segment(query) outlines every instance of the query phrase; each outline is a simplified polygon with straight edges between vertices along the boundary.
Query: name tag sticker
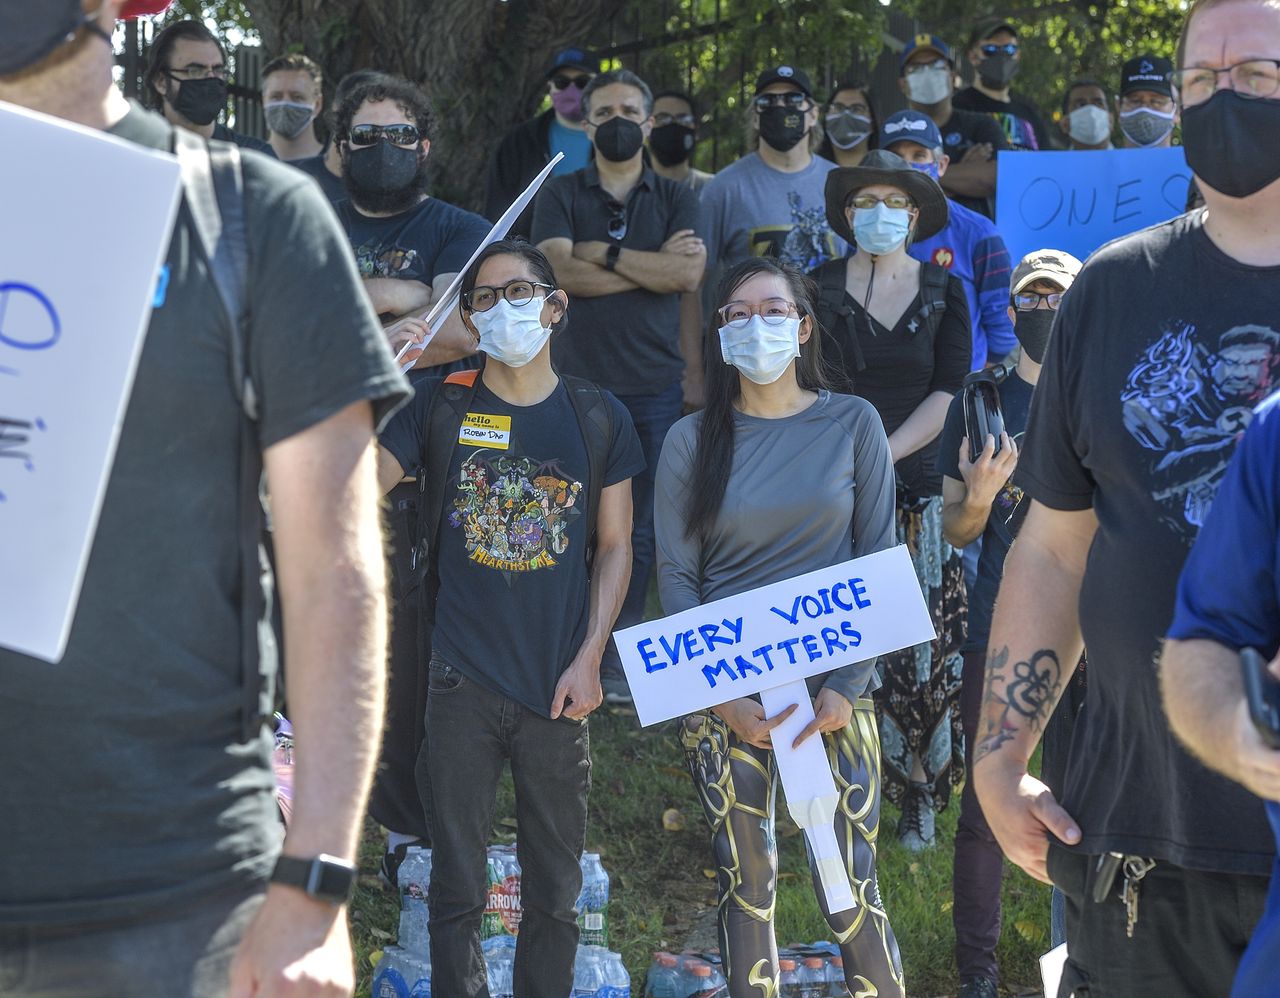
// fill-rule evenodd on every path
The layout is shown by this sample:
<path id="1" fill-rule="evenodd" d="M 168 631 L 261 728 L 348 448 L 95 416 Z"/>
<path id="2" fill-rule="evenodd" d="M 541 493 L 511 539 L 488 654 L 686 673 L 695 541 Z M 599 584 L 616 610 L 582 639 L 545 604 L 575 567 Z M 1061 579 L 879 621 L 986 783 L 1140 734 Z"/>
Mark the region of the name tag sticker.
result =
<path id="1" fill-rule="evenodd" d="M 466 445 L 508 450 L 510 441 L 511 417 L 478 413 L 468 413 L 461 426 L 458 443 Z"/>

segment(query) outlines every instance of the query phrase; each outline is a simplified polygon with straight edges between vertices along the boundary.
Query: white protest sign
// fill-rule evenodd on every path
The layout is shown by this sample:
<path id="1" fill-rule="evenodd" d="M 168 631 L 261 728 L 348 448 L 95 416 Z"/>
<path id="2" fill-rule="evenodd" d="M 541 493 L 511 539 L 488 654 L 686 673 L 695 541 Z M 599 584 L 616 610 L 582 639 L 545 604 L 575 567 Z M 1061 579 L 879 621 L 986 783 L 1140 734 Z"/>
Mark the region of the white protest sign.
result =
<path id="1" fill-rule="evenodd" d="M 614 637 L 642 725 L 650 725 L 933 639 L 936 634 L 906 547 L 900 546 L 615 632 Z"/>
<path id="2" fill-rule="evenodd" d="M 504 238 L 519 216 L 533 199 L 552 170 L 564 157 L 564 152 L 558 152 L 494 225 L 463 268 L 458 273 L 445 292 L 424 317 L 431 333 L 420 344 L 412 341 L 405 344 L 396 355 L 396 362 L 402 362 L 402 372 L 413 367 L 413 361 L 403 362 L 408 353 L 418 348 L 424 348 L 441 328 L 448 315 L 458 304 L 462 279 L 485 247 Z"/>
<path id="3" fill-rule="evenodd" d="M 1045 996 L 1054 996 L 1058 994 L 1060 982 L 1068 955 L 1067 943 L 1062 943 L 1039 958 L 1039 963 Z"/>
<path id="4" fill-rule="evenodd" d="M 0 193 L 0 553 L 0 645 L 55 663 L 64 652 L 179 199 L 179 168 L 174 157 L 0 102 Z"/>

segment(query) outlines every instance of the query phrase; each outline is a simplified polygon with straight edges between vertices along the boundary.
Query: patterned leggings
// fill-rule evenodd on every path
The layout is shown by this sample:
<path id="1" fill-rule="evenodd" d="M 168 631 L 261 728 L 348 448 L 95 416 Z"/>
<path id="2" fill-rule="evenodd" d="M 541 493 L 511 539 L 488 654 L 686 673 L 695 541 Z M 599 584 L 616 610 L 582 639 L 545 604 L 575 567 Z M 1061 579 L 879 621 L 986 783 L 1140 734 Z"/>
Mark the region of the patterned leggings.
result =
<path id="1" fill-rule="evenodd" d="M 712 831 L 712 847 L 718 871 L 720 945 L 731 998 L 776 998 L 779 992 L 779 966 L 773 925 L 777 864 L 774 822 L 777 775 L 773 752 L 742 743 L 722 720 L 709 712 L 687 716 L 680 726 L 681 746 Z M 880 770 L 879 737 L 873 703 L 868 696 L 857 700 L 850 724 L 843 730 L 822 735 L 840 798 L 834 825 L 858 903 L 854 909 L 832 915 L 826 911 L 824 894 L 815 870 L 813 876 L 818 902 L 842 952 L 848 990 L 854 998 L 901 998 L 905 991 L 897 942 L 879 896 L 875 866 L 880 807 Z"/>

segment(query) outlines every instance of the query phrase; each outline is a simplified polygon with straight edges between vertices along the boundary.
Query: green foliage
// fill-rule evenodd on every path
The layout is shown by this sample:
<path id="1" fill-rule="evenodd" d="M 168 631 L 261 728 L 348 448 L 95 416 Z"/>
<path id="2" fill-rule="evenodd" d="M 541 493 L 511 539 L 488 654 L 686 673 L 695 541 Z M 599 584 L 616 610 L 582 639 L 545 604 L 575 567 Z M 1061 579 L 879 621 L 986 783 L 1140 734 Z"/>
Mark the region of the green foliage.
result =
<path id="1" fill-rule="evenodd" d="M 216 0 L 212 3 L 205 0 L 176 0 L 162 18 L 162 24 L 192 18 L 212 23 L 223 37 L 256 41 L 256 36 L 251 15 L 245 0 Z"/>

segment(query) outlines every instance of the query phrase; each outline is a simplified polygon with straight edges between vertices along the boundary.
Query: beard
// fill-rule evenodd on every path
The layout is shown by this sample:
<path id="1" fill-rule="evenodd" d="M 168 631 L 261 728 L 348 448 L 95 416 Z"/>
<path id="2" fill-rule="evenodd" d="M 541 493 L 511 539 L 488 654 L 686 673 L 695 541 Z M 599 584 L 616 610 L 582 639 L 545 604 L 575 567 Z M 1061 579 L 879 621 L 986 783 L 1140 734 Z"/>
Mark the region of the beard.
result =
<path id="1" fill-rule="evenodd" d="M 375 214 L 399 214 L 416 206 L 426 193 L 428 186 L 427 159 L 420 156 L 414 175 L 407 185 L 390 191 L 362 185 L 352 177 L 344 158 L 343 184 L 354 205 L 363 211 Z"/>

